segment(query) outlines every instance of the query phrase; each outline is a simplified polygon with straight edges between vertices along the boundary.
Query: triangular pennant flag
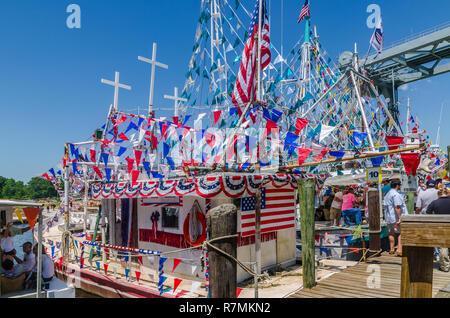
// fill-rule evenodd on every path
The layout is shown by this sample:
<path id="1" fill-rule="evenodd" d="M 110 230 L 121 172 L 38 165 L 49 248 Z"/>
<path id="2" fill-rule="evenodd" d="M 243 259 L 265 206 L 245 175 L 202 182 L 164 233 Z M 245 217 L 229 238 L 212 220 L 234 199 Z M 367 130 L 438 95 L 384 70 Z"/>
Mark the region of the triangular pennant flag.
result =
<path id="1" fill-rule="evenodd" d="M 138 283 L 141 275 L 141 272 L 137 271 L 135 271 L 136 279 Z"/>
<path id="2" fill-rule="evenodd" d="M 382 162 L 383 162 L 384 158 L 384 156 L 378 156 L 380 157 L 376 157 L 370 158 L 373 167 L 380 167 Z"/>
<path id="3" fill-rule="evenodd" d="M 20 209 L 15 209 L 15 211 L 14 211 L 16 215 L 22 224 L 24 223 L 22 218 L 21 211 Z"/>
<path id="4" fill-rule="evenodd" d="M 215 111 L 214 113 L 213 111 L 214 123 L 214 127 L 216 124 L 219 120 L 221 116 L 222 112 L 223 111 Z"/>
<path id="5" fill-rule="evenodd" d="M 97 175 L 98 175 L 100 179 L 103 179 L 103 177 L 100 170 L 97 166 L 93 166 L 93 169 Z"/>
<path id="6" fill-rule="evenodd" d="M 110 168 L 106 168 L 105 171 L 107 181 L 110 182 L 111 176 L 111 170 Z"/>
<path id="7" fill-rule="evenodd" d="M 411 174 L 416 177 L 416 172 L 418 167 L 420 163 L 420 153 L 401 153 L 401 158 L 405 169 L 408 176 Z"/>
<path id="8" fill-rule="evenodd" d="M 299 148 L 298 151 L 298 165 L 301 166 L 305 161 L 311 153 L 312 151 L 311 149 L 303 148 Z"/>
<path id="9" fill-rule="evenodd" d="M 90 149 L 90 156 L 91 162 L 96 162 L 96 150 L 92 149 Z"/>
<path id="10" fill-rule="evenodd" d="M 142 266 L 143 264 L 143 260 L 142 256 L 137 256 L 138 261 Z"/>
<path id="11" fill-rule="evenodd" d="M 173 267 L 172 272 L 174 272 L 177 267 L 181 262 L 183 260 L 175 258 L 174 257 L 173 263 Z"/>
<path id="12" fill-rule="evenodd" d="M 173 292 L 174 294 L 176 290 L 179 286 L 182 281 L 182 279 L 174 278 L 174 285 Z"/>
<path id="13" fill-rule="evenodd" d="M 330 135 L 335 128 L 334 126 L 330 126 L 322 125 L 320 135 L 319 141 L 321 142 Z"/>
<path id="14" fill-rule="evenodd" d="M 295 134 L 297 135 L 308 125 L 309 121 L 304 119 L 298 118 L 296 122 L 295 129 Z"/>
<path id="15" fill-rule="evenodd" d="M 164 266 L 164 264 L 167 260 L 167 258 L 165 257 L 160 257 L 159 264 L 159 271 L 163 271 L 162 270 Z"/>
<path id="16" fill-rule="evenodd" d="M 344 157 L 345 153 L 344 151 L 331 151 L 330 150 L 329 155 L 337 158 L 340 159 Z"/>
<path id="17" fill-rule="evenodd" d="M 162 287 L 164 283 L 167 279 L 167 277 L 165 276 L 161 276 L 159 277 L 158 288 L 162 288 Z"/>
<path id="18" fill-rule="evenodd" d="M 127 161 L 128 173 L 131 174 L 131 172 L 133 169 L 134 159 L 128 157 L 124 159 Z"/>
<path id="19" fill-rule="evenodd" d="M 119 157 L 125 153 L 127 149 L 124 147 L 120 147 L 119 151 L 117 155 Z"/>
<path id="20" fill-rule="evenodd" d="M 242 288 L 237 288 L 236 295 L 236 297 L 237 299 L 242 291 Z"/>
<path id="21" fill-rule="evenodd" d="M 107 167 L 109 155 L 106 153 L 101 153 L 101 157 L 105 165 L 105 167 Z"/>
<path id="22" fill-rule="evenodd" d="M 389 150 L 395 150 L 399 148 L 399 144 L 400 145 L 404 144 L 404 137 L 392 136 L 386 136 L 387 140 L 387 142 Z"/>
<path id="23" fill-rule="evenodd" d="M 106 264 L 103 264 L 105 275 L 109 274 L 108 273 L 108 264 L 104 263 Z"/>
<path id="24" fill-rule="evenodd" d="M 137 169 L 139 169 L 139 165 L 141 160 L 142 152 L 143 151 L 138 150 L 134 150 L 135 155 L 136 165 Z"/>
<path id="25" fill-rule="evenodd" d="M 119 138 L 126 141 L 130 141 L 126 135 L 122 132 L 121 134 L 120 132 Z"/>
<path id="26" fill-rule="evenodd" d="M 355 147 L 361 146 L 364 142 L 368 135 L 368 133 L 359 132 L 357 131 L 353 130 L 353 143 Z"/>
<path id="27" fill-rule="evenodd" d="M 125 275 L 128 280 L 128 278 L 130 270 L 129 268 L 125 268 Z"/>
<path id="28" fill-rule="evenodd" d="M 97 261 L 95 262 L 97 267 L 98 271 L 100 271 L 100 263 L 101 262 Z"/>
<path id="29" fill-rule="evenodd" d="M 200 287 L 202 283 L 200 282 L 192 281 L 191 289 L 191 293 L 193 293 Z"/>
<path id="30" fill-rule="evenodd" d="M 23 211 L 29 224 L 31 230 L 33 230 L 35 223 L 38 217 L 39 212 L 39 208 L 22 208 Z"/>

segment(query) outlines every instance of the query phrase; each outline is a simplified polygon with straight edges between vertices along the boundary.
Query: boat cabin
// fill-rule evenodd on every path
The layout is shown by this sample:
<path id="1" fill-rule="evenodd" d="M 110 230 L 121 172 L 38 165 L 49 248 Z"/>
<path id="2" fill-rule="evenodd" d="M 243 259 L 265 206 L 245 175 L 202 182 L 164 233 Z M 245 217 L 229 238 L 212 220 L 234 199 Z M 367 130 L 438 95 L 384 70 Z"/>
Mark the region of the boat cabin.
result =
<path id="1" fill-rule="evenodd" d="M 148 181 L 138 182 L 133 186 L 125 182 L 105 184 L 93 184 L 91 189 L 92 199 L 102 200 L 102 212 L 108 221 L 107 230 L 110 244 L 138 249 L 165 252 L 201 245 L 207 236 L 206 217 L 209 210 L 226 203 L 233 203 L 238 209 L 238 246 L 237 255 L 239 260 L 249 265 L 255 262 L 255 195 L 258 187 L 262 185 L 261 202 L 261 240 L 262 270 L 266 270 L 277 265 L 285 267 L 295 264 L 296 260 L 296 199 L 297 181 L 294 175 L 239 175 L 227 173 L 189 179 L 162 179 L 158 181 Z M 203 254 L 202 249 L 191 249 L 178 252 L 171 256 L 184 260 L 177 267 L 176 272 L 181 275 L 201 278 L 205 277 L 205 263 L 201 262 Z M 246 280 L 250 276 L 238 266 L 238 281 Z M 157 266 L 151 257 L 143 259 L 143 265 L 151 267 Z M 197 270 L 193 271 L 193 265 L 198 265 Z M 174 262 L 170 257 L 166 262 Z M 173 264 L 166 263 L 171 269 Z"/>

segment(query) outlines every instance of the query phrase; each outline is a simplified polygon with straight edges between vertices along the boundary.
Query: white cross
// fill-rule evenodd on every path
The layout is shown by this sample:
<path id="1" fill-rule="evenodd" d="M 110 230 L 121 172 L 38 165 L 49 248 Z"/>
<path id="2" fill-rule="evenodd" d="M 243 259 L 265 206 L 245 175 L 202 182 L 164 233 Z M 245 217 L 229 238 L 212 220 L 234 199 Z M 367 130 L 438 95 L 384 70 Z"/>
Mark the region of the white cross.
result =
<path id="1" fill-rule="evenodd" d="M 178 117 L 178 102 L 187 102 L 187 99 L 178 97 L 178 89 L 176 86 L 174 89 L 174 96 L 164 95 L 164 98 L 167 99 L 174 100 L 174 116 L 177 117 Z"/>
<path id="2" fill-rule="evenodd" d="M 120 74 L 119 72 L 115 72 L 115 81 L 113 82 L 109 80 L 101 79 L 101 83 L 109 85 L 114 86 L 114 110 L 118 111 L 118 102 L 119 88 L 122 88 L 127 90 L 131 90 L 131 86 L 126 85 L 119 82 Z"/>
<path id="3" fill-rule="evenodd" d="M 165 69 L 168 69 L 168 66 L 159 62 L 156 61 L 157 48 L 157 44 L 153 42 L 153 47 L 152 58 L 151 60 L 147 58 L 139 56 L 138 55 L 138 60 L 148 63 L 152 65 L 151 72 L 150 90 L 149 103 L 149 115 L 152 116 L 153 114 L 153 109 L 154 89 L 154 82 L 156 66 L 158 66 Z"/>

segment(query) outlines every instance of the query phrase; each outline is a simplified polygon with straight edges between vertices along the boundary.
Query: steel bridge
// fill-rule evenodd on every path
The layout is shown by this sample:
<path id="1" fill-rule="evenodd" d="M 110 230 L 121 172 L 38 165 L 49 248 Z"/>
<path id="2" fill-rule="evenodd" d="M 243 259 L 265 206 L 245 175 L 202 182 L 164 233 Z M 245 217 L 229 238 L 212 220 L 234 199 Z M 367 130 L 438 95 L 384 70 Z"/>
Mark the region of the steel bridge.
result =
<path id="1" fill-rule="evenodd" d="M 377 56 L 373 55 L 361 60 L 360 64 L 368 73 L 368 77 L 372 79 L 377 87 L 380 94 L 383 94 L 388 102 L 393 117 L 398 121 L 399 113 L 397 99 L 398 101 L 398 88 L 402 85 L 446 73 L 450 71 L 450 63 L 448 60 L 450 56 L 450 21 L 433 28 L 429 30 L 394 43 L 388 47 L 384 48 L 382 53 Z"/>

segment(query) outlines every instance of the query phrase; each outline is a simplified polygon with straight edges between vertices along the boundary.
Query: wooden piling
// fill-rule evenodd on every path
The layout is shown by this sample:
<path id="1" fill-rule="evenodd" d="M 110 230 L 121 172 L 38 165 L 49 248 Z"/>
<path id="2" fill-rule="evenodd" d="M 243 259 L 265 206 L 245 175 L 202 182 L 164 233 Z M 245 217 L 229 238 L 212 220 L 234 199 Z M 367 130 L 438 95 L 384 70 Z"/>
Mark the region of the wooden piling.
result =
<path id="1" fill-rule="evenodd" d="M 375 253 L 381 251 L 381 237 L 380 214 L 380 208 L 379 195 L 378 190 L 374 189 L 369 189 L 368 194 L 369 223 L 369 253 Z"/>
<path id="2" fill-rule="evenodd" d="M 400 298 L 432 298 L 433 267 L 433 247 L 403 246 L 402 267 L 402 277 L 400 293 Z"/>
<path id="3" fill-rule="evenodd" d="M 210 298 L 236 298 L 237 286 L 237 263 L 233 260 L 212 248 L 208 245 L 209 262 Z M 209 236 L 209 240 L 213 240 L 216 238 L 237 234 L 237 209 L 235 205 L 231 204 L 224 204 L 210 210 L 207 215 L 207 225 Z M 211 243 L 216 247 L 237 259 L 237 240 L 234 236 L 233 238 L 222 239 Z"/>
<path id="4" fill-rule="evenodd" d="M 303 287 L 310 289 L 316 285 L 315 276 L 315 213 L 314 209 L 315 189 L 315 179 L 302 179 L 298 181 L 298 189 L 301 225 L 302 262 L 303 276 Z"/>

